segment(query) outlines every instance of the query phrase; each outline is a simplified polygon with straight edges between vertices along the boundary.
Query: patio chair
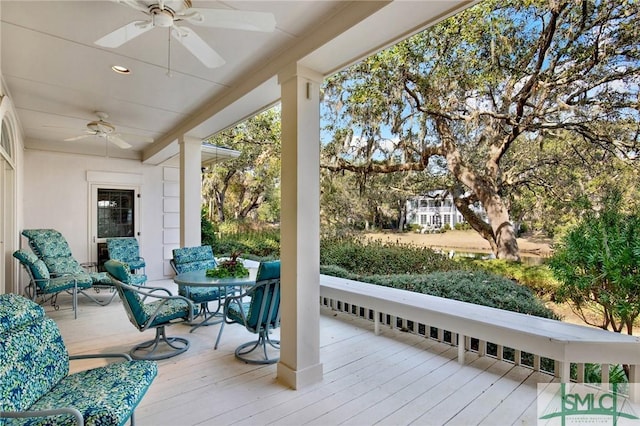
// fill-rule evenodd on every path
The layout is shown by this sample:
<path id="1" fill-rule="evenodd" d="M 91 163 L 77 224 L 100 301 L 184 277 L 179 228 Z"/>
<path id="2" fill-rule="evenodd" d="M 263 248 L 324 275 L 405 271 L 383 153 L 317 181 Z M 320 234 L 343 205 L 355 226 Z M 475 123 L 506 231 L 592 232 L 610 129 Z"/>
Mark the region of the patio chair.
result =
<path id="1" fill-rule="evenodd" d="M 130 321 L 140 331 L 155 328 L 156 334 L 154 339 L 138 344 L 131 349 L 130 354 L 135 359 L 157 360 L 169 358 L 185 352 L 190 347 L 190 342 L 186 339 L 178 337 L 168 337 L 165 330 L 166 326 L 181 322 L 192 322 L 195 310 L 193 303 L 185 297 L 171 294 L 169 290 L 159 287 L 142 287 L 132 283 L 132 275 L 126 263 L 113 260 L 107 260 L 104 266 L 119 294 Z"/>
<path id="2" fill-rule="evenodd" d="M 42 304 L 49 302 L 57 311 L 60 307 L 57 302 L 58 295 L 62 292 L 70 292 L 72 296 L 72 308 L 74 312 L 74 318 L 77 318 L 77 296 L 79 289 L 86 290 L 92 286 L 92 281 L 88 274 L 66 274 L 55 277 L 52 277 L 45 263 L 33 253 L 22 249 L 14 251 L 13 255 L 25 269 L 29 277 L 29 283 L 25 289 L 27 296 L 32 300 Z"/>
<path id="3" fill-rule="evenodd" d="M 280 260 L 261 263 L 258 269 L 256 280 L 256 284 L 243 294 L 227 297 L 224 304 L 224 321 L 221 325 L 214 348 L 217 349 L 225 324 L 239 323 L 244 325 L 247 330 L 258 335 L 258 340 L 245 343 L 236 348 L 235 357 L 249 364 L 271 364 L 279 361 L 279 357 L 269 357 L 267 344 L 276 349 L 280 348 L 280 341 L 271 339 L 270 331 L 280 326 Z M 249 355 L 256 350 L 262 350 L 261 358 L 253 358 Z M 247 297 L 251 298 L 249 302 L 242 301 Z"/>
<path id="4" fill-rule="evenodd" d="M 55 277 L 67 275 L 83 275 L 88 276 L 91 281 L 91 287 L 95 292 L 99 292 L 104 289 L 111 293 L 110 297 L 106 300 L 102 300 L 95 297 L 85 288 L 79 288 L 78 293 L 83 295 L 98 304 L 104 306 L 109 304 L 114 298 L 117 293 L 114 288 L 111 280 L 105 272 L 87 272 L 74 257 L 68 243 L 63 235 L 59 231 L 52 229 L 24 229 L 21 234 L 27 238 L 30 247 L 35 254 L 44 262 L 48 269 L 51 276 Z M 142 284 L 148 278 L 144 275 L 140 275 L 135 278 L 137 284 Z"/>
<path id="5" fill-rule="evenodd" d="M 24 297 L 14 294 L 0 294 L 0 425 L 41 425 L 125 425 L 128 420 L 134 425 L 134 411 L 157 375 L 158 369 L 157 363 L 149 361 L 134 361 L 126 354 L 105 353 L 97 354 L 70 355 L 56 322 L 47 317 L 42 307 Z M 89 369 L 82 369 L 82 364 L 74 365 L 73 360 L 104 359 L 99 366 Z"/>
<path id="6" fill-rule="evenodd" d="M 134 273 L 138 270 L 142 269 L 142 274 L 146 274 L 145 269 L 146 263 L 143 257 L 140 257 L 138 240 L 132 237 L 130 238 L 110 238 L 106 240 L 107 248 L 109 256 L 109 259 L 116 260 L 127 263 L 132 273 Z"/>
<path id="7" fill-rule="evenodd" d="M 201 246 L 178 248 L 173 250 L 173 257 L 170 261 L 171 266 L 177 274 L 198 270 L 214 269 L 217 265 L 211 246 L 206 246 Z M 220 310 L 222 306 L 222 301 L 226 295 L 225 290 L 215 287 L 203 287 L 179 286 L 179 294 L 188 298 L 201 306 L 195 318 L 203 316 L 203 320 L 198 326 L 212 325 L 207 320 L 216 315 Z M 216 302 L 216 311 L 211 311 L 209 307 L 209 302 Z M 233 288 L 228 291 L 233 292 Z"/>

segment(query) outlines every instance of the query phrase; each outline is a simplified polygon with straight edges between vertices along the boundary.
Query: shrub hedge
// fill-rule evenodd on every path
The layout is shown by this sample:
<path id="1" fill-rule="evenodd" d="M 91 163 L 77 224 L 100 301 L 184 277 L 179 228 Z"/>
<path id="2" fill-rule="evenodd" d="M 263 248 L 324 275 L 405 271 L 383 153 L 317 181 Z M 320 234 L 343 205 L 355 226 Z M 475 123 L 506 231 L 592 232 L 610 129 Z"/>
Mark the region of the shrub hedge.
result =
<path id="1" fill-rule="evenodd" d="M 378 274 L 382 275 L 395 274 L 420 274 L 438 271 L 458 269 L 455 263 L 446 256 L 429 248 L 412 245 L 384 242 L 377 240 L 367 240 L 355 237 L 333 237 L 322 239 L 320 245 L 320 264 L 338 266 L 358 275 L 365 275 Z"/>
<path id="2" fill-rule="evenodd" d="M 557 284 L 549 280 L 546 266 L 536 267 L 497 261 L 463 261 L 450 259 L 445 255 L 425 247 L 353 237 L 323 237 L 320 243 L 320 271 L 324 274 L 423 293 L 548 318 L 557 318 L 529 288 L 533 289 L 535 293 L 544 294 Z M 214 253 L 223 257 L 235 251 L 241 251 L 243 257 L 259 261 L 280 258 L 280 229 L 253 229 L 248 225 L 234 223 L 223 226 L 216 235 L 208 228 L 208 237 L 213 240 L 215 235 Z M 524 281 L 528 286 L 518 285 Z"/>

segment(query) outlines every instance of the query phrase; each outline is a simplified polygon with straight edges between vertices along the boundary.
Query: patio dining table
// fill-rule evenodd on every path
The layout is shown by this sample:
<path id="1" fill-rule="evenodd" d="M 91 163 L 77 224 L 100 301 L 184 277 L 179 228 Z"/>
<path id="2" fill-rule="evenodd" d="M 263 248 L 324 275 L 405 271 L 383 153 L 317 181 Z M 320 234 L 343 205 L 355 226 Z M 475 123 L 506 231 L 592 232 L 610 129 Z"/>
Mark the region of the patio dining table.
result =
<path id="1" fill-rule="evenodd" d="M 230 277 L 222 278 L 210 277 L 206 275 L 206 270 L 196 270 L 177 274 L 174 278 L 174 282 L 179 286 L 202 287 L 218 287 L 221 294 L 228 294 L 235 289 L 241 290 L 244 288 L 252 286 L 256 283 L 257 267 L 248 267 L 249 272 L 249 276 L 245 277 Z M 193 325 L 191 331 L 196 329 L 201 326 L 221 323 L 224 319 L 219 307 L 216 311 L 207 317 L 206 314 L 204 320 L 197 324 Z"/>

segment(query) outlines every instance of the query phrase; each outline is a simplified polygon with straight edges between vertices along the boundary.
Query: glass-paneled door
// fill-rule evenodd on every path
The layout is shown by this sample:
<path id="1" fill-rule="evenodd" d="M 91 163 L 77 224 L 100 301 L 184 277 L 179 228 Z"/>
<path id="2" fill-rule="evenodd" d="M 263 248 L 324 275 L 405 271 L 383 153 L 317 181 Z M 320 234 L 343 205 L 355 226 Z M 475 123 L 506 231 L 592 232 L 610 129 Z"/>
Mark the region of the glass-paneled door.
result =
<path id="1" fill-rule="evenodd" d="M 139 204 L 138 187 L 121 187 L 94 185 L 92 201 L 92 258 L 98 265 L 98 269 L 102 270 L 102 265 L 108 258 L 106 243 L 107 238 L 130 237 L 139 237 L 138 216 Z"/>

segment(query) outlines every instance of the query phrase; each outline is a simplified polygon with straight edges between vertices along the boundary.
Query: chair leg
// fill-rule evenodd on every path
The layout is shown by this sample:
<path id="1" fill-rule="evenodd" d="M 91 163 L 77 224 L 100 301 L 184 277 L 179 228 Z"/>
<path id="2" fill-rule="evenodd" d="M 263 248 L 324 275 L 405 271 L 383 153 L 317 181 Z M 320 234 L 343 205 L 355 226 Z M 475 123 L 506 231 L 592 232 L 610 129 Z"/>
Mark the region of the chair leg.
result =
<path id="1" fill-rule="evenodd" d="M 74 314 L 74 319 L 77 319 L 77 311 L 78 307 L 77 302 L 77 296 L 78 292 L 77 287 L 74 287 L 72 297 L 72 303 Z"/>
<path id="2" fill-rule="evenodd" d="M 267 343 L 274 348 L 279 349 L 280 347 L 280 341 L 270 339 L 268 330 L 264 330 L 259 333 L 259 340 L 245 343 L 236 348 L 235 353 L 235 357 L 249 364 L 271 364 L 279 362 L 280 357 L 273 358 L 269 358 L 267 351 Z M 262 349 L 264 359 L 257 359 L 246 357 L 257 349 Z"/>
<path id="3" fill-rule="evenodd" d="M 186 339 L 178 337 L 167 337 L 165 327 L 161 326 L 156 328 L 156 334 L 155 339 L 144 342 L 137 345 L 130 351 L 131 357 L 135 359 L 156 360 L 166 359 L 180 354 L 186 351 L 190 346 L 190 342 Z M 174 350 L 166 351 L 156 352 L 160 347 L 161 343 L 166 349 L 166 346 Z"/>

